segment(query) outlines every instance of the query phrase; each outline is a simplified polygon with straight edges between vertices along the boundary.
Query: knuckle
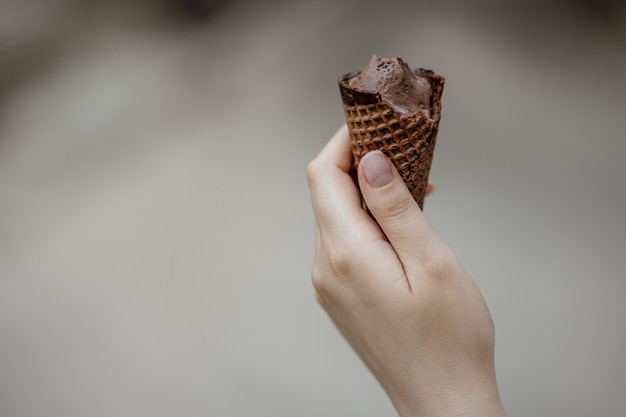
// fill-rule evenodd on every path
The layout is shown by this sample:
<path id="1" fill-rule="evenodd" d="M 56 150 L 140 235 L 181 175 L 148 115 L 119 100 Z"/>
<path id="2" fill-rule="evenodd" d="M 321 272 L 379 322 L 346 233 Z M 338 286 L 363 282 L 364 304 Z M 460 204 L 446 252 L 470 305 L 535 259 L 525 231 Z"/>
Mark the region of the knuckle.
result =
<path id="1" fill-rule="evenodd" d="M 307 166 L 306 169 L 306 174 L 307 180 L 310 184 L 314 183 L 317 177 L 320 170 L 319 167 L 319 163 L 317 159 L 313 159 L 315 160 L 310 161 Z"/>
<path id="2" fill-rule="evenodd" d="M 410 196 L 406 197 L 402 196 L 404 197 L 393 198 L 382 207 L 383 213 L 382 213 L 387 219 L 403 218 L 407 217 L 411 213 L 414 208 L 414 200 Z"/>
<path id="3" fill-rule="evenodd" d="M 423 263 L 423 267 L 427 275 L 433 279 L 438 280 L 443 280 L 453 275 L 458 265 L 456 257 L 450 248 L 442 244 L 436 247 L 433 251 L 423 258 L 422 263 Z"/>
<path id="4" fill-rule="evenodd" d="M 320 268 L 314 268 L 312 274 L 312 282 L 315 293 L 315 297 L 319 305 L 323 307 L 329 305 L 333 294 L 332 285 L 328 275 L 320 271 Z"/>
<path id="5" fill-rule="evenodd" d="M 329 298 L 332 293 L 336 289 L 338 284 L 344 283 L 350 276 L 352 269 L 352 258 L 348 250 L 333 250 L 326 253 L 315 262 L 311 274 L 313 286 L 319 297 L 325 299 Z"/>
<path id="6" fill-rule="evenodd" d="M 314 265 L 311 276 L 312 279 L 312 283 L 314 288 L 317 292 L 324 291 L 326 286 L 325 274 L 321 273 L 320 268 L 316 265 Z"/>
<path id="7" fill-rule="evenodd" d="M 348 250 L 337 250 L 330 252 L 327 256 L 327 261 L 328 267 L 332 276 L 342 279 L 346 277 L 350 274 L 352 257 Z"/>

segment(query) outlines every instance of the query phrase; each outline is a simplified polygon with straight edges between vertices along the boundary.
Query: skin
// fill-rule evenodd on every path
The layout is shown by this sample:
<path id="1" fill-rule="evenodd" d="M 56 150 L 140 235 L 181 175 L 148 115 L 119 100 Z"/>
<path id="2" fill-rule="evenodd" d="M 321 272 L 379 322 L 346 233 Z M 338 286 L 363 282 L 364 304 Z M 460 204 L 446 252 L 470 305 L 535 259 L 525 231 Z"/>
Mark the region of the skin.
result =
<path id="1" fill-rule="evenodd" d="M 506 416 L 499 397 L 494 368 L 494 327 L 489 311 L 478 288 L 451 250 L 429 224 L 390 161 L 379 151 L 370 152 L 360 162 L 354 182 L 353 162 L 347 129 L 344 125 L 306 169 L 316 221 L 316 247 L 312 276 L 317 299 L 342 334 L 381 384 L 401 417 Z M 366 203 L 369 213 L 363 207 L 361 198 Z"/>

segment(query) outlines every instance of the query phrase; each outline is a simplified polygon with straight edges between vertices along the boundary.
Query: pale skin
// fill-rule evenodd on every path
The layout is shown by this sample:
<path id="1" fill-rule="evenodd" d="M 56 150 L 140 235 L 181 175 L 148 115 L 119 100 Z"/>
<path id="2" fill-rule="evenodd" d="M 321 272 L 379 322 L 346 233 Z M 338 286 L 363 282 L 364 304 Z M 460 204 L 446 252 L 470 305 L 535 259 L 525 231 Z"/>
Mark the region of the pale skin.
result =
<path id="1" fill-rule="evenodd" d="M 306 169 L 316 221 L 316 247 L 312 276 L 317 299 L 343 335 L 383 387 L 401 417 L 501 417 L 506 415 L 499 396 L 494 369 L 494 328 L 490 313 L 477 286 L 453 253 L 431 226 L 389 160 L 379 151 L 370 152 L 360 161 L 354 181 L 353 160 L 347 130 L 344 125 Z M 370 211 L 363 209 L 362 198 Z"/>

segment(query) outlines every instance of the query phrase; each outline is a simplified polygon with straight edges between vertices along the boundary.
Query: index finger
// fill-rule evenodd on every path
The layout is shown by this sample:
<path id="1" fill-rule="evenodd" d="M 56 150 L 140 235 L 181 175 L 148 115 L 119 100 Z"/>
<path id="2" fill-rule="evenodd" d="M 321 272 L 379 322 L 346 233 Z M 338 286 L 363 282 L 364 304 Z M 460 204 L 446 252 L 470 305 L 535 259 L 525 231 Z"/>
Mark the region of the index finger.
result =
<path id="1" fill-rule="evenodd" d="M 318 225 L 322 235 L 329 233 L 336 236 L 344 237 L 348 234 L 365 233 L 374 238 L 384 239 L 382 231 L 363 209 L 361 201 L 361 195 L 350 172 L 353 166 L 353 157 L 347 128 L 344 124 L 335 134 L 314 160 L 307 166 L 307 173 L 312 203 Z"/>

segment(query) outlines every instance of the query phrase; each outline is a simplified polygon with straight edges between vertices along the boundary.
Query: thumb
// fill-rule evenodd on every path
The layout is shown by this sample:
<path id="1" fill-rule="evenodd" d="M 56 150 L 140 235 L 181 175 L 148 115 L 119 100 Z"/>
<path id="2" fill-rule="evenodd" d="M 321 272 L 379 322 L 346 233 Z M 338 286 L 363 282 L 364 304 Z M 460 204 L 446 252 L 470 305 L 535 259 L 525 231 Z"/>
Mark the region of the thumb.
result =
<path id="1" fill-rule="evenodd" d="M 368 153 L 361 159 L 358 169 L 358 178 L 360 190 L 367 207 L 393 247 L 402 262 L 409 262 L 417 256 L 420 251 L 424 254 L 430 252 L 429 245 L 436 238 L 436 234 L 427 221 L 393 164 L 382 152 L 376 150 Z"/>

